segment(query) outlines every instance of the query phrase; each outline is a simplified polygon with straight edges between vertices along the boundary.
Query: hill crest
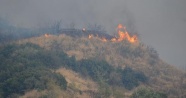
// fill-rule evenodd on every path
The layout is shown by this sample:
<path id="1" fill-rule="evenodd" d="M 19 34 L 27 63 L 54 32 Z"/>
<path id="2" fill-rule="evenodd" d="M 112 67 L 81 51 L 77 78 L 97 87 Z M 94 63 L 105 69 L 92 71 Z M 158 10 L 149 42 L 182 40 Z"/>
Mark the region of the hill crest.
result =
<path id="1" fill-rule="evenodd" d="M 93 37 L 90 39 L 86 36 L 79 37 L 77 38 L 69 36 L 64 34 L 59 34 L 61 35 L 50 35 L 46 37 L 46 36 L 42 35 L 42 36 L 21 40 L 17 43 L 21 44 L 29 42 L 36 44 L 48 50 L 57 50 L 61 49 L 71 57 L 73 56 L 78 60 L 93 58 L 95 58 L 101 60 L 105 60 L 111 65 L 122 68 L 123 69 L 126 67 L 130 67 L 135 70 L 140 71 L 142 71 L 146 76 L 150 78 L 148 84 L 145 84 L 146 86 L 158 91 L 162 91 L 165 92 L 171 96 L 177 96 L 182 92 L 186 90 L 183 86 L 186 85 L 186 78 L 185 73 L 168 64 L 164 62 L 159 58 L 158 54 L 154 49 L 139 42 L 135 43 L 131 43 L 126 40 L 125 40 L 118 42 L 107 41 L 103 41 L 96 37 Z"/>

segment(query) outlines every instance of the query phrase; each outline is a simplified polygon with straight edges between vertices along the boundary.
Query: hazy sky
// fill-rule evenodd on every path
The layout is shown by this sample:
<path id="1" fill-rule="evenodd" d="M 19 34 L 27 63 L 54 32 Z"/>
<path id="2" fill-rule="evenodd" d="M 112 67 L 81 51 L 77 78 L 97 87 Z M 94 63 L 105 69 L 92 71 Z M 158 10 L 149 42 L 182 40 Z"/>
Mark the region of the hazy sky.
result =
<path id="1" fill-rule="evenodd" d="M 186 31 L 186 0 L 0 0 L 0 16 L 5 17 L 13 24 L 17 26 L 32 27 L 36 27 L 42 25 L 49 22 L 61 20 L 65 24 L 74 23 L 77 28 L 85 27 L 89 24 L 99 24 L 105 27 L 106 30 L 110 33 L 114 32 L 115 28 L 117 24 L 121 23 L 126 25 L 129 31 L 133 32 L 137 31 L 140 35 L 142 42 L 153 47 L 157 50 L 160 55 L 160 57 L 169 63 L 173 65 L 180 66 L 186 66 Z"/>

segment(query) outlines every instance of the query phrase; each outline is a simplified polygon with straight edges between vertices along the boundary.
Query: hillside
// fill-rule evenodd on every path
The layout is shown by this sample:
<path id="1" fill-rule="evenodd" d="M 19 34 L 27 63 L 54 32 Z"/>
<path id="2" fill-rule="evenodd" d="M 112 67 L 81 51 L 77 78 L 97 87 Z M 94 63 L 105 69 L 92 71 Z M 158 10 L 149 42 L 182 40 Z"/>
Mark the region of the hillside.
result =
<path id="1" fill-rule="evenodd" d="M 119 37 L 113 38 L 111 36 L 105 37 L 104 33 L 100 36 L 89 31 L 83 32 L 79 30 L 72 35 L 69 32 L 68 34 L 64 33 L 56 35 L 46 34 L 41 36 L 23 39 L 0 46 L 0 97 L 7 97 L 14 98 L 18 97 L 23 98 L 62 98 L 60 97 L 68 98 L 72 98 L 76 97 L 81 98 L 120 98 L 127 97 L 138 98 L 139 96 L 149 98 L 149 97 L 162 98 L 166 98 L 166 96 L 173 98 L 181 97 L 186 97 L 185 93 L 186 91 L 186 73 L 166 63 L 159 58 L 157 51 L 152 48 L 141 43 L 135 36 L 131 36 L 127 33 L 120 32 Z M 81 35 L 76 36 L 77 32 L 81 32 Z"/>
<path id="2" fill-rule="evenodd" d="M 21 44 L 29 42 L 36 44 L 45 49 L 54 51 L 63 50 L 70 57 L 75 57 L 77 61 L 95 58 L 99 60 L 104 60 L 114 67 L 115 68 L 119 68 L 124 69 L 127 67 L 129 67 L 136 71 L 143 72 L 148 78 L 148 82 L 146 83 L 140 83 L 141 86 L 144 86 L 152 89 L 156 91 L 161 91 L 167 94 L 172 97 L 185 96 L 184 92 L 186 91 L 186 78 L 185 73 L 164 62 L 158 57 L 158 53 L 152 48 L 145 45 L 139 42 L 135 43 L 132 44 L 125 40 L 120 42 L 103 41 L 96 37 L 92 37 L 90 40 L 87 36 L 83 36 L 78 38 L 71 37 L 64 34 L 60 34 L 62 35 L 56 35 L 42 36 L 28 39 L 19 41 L 18 43 Z M 118 78 L 114 76 L 113 76 L 113 78 Z M 129 91 L 124 91 L 127 92 Z"/>

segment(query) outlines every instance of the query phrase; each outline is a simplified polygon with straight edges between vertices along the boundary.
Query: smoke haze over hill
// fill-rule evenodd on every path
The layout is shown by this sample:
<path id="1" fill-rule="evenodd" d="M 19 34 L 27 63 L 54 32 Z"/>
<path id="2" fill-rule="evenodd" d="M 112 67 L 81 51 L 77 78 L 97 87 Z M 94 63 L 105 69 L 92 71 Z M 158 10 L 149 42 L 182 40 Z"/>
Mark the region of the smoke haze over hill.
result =
<path id="1" fill-rule="evenodd" d="M 186 8 L 185 3 L 186 5 L 186 0 L 158 0 L 154 1 L 144 0 L 100 0 L 51 0 L 5 0 L 0 0 L 0 17 L 7 18 L 10 22 L 12 24 L 16 26 L 27 27 L 36 27 L 44 25 L 51 22 L 61 20 L 64 26 L 68 24 L 74 23 L 76 28 L 81 28 L 85 27 L 90 24 L 97 24 L 102 25 L 111 35 L 115 31 L 115 27 L 120 23 L 125 24 L 129 30 L 129 32 L 137 32 L 140 34 L 141 40 L 149 45 L 153 46 L 157 50 L 161 57 L 169 63 L 174 65 L 181 66 L 186 66 L 185 59 L 186 61 L 186 43 L 185 45 L 186 39 L 185 40 L 186 34 L 186 14 L 185 12 Z"/>

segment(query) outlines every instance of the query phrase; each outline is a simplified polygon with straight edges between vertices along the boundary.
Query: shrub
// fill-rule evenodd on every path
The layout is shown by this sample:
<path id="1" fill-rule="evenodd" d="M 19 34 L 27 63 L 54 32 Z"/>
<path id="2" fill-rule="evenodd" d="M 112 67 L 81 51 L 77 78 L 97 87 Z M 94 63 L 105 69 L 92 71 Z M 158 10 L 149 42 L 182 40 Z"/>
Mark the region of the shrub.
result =
<path id="1" fill-rule="evenodd" d="M 155 92 L 155 91 L 148 89 L 142 88 L 140 89 L 139 89 L 132 94 L 131 98 L 167 98 L 167 95 L 163 93 L 159 92 Z"/>
<path id="2" fill-rule="evenodd" d="M 146 82 L 147 81 L 147 77 L 141 72 L 138 72 L 133 70 L 129 67 L 126 67 L 122 72 L 122 82 L 125 87 L 125 88 L 130 90 L 139 85 L 139 82 Z"/>
<path id="3" fill-rule="evenodd" d="M 67 85 L 67 83 L 64 77 L 63 76 L 58 74 L 51 71 L 51 68 L 57 68 L 57 65 L 54 59 L 53 60 L 53 55 L 38 46 L 33 44 L 27 43 L 28 44 L 18 45 L 10 45 L 3 47 L 5 48 L 0 49 L 0 96 L 3 96 L 4 98 L 8 97 L 13 96 L 16 94 L 24 94 L 24 92 L 30 90 L 35 89 L 42 90 L 47 89 L 49 84 L 54 83 L 54 85 L 57 85 L 61 87 L 61 89 L 66 89 Z"/>

